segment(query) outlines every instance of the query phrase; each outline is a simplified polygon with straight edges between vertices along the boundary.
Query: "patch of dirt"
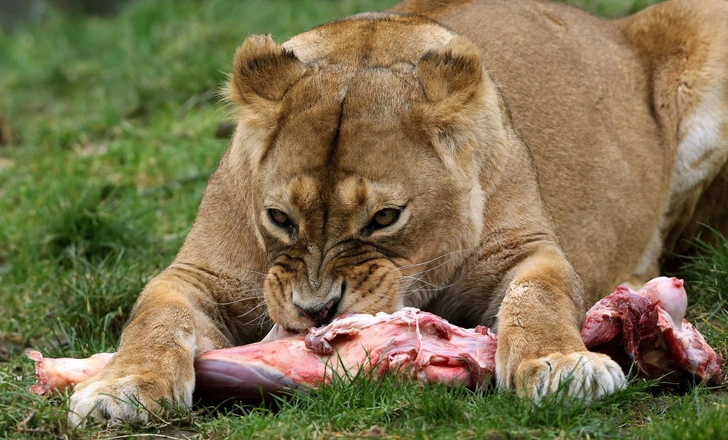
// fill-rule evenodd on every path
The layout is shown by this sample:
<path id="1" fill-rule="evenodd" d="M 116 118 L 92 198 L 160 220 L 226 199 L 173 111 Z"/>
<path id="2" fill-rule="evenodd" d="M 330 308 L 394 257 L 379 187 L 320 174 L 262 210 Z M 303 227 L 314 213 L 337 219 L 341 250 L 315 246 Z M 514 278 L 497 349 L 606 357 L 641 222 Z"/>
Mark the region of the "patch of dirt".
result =
<path id="1" fill-rule="evenodd" d="M 0 145 L 9 145 L 12 141 L 12 134 L 10 126 L 5 117 L 0 112 Z"/>
<path id="2" fill-rule="evenodd" d="M 0 335 L 0 362 L 8 362 L 11 358 L 16 356 L 23 352 L 26 347 L 24 343 L 24 339 L 21 335 L 13 334 L 8 335 Z"/>

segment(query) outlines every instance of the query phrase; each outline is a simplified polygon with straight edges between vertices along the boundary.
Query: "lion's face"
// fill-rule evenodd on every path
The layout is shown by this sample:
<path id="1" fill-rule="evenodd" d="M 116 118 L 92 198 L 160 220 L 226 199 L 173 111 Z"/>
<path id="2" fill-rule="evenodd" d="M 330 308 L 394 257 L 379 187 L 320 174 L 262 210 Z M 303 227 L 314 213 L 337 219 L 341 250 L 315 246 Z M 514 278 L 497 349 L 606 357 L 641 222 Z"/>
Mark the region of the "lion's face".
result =
<path id="1" fill-rule="evenodd" d="M 320 72 L 321 76 L 301 80 L 284 100 L 289 109 L 278 127 L 279 131 L 257 173 L 260 180 L 259 230 L 269 259 L 269 269 L 264 288 L 266 302 L 273 320 L 290 328 L 301 329 L 323 322 L 340 313 L 392 312 L 402 307 L 412 290 L 444 282 L 436 274 L 430 274 L 433 264 L 423 264 L 449 251 L 451 231 L 462 227 L 463 207 L 455 184 L 434 149 L 418 136 L 408 136 L 410 109 L 398 101 L 408 102 L 417 95 L 413 84 L 388 72 L 363 72 L 355 75 L 344 85 L 345 93 L 325 79 L 334 72 Z M 451 258 L 433 260 L 435 266 L 449 262 Z"/>
<path id="2" fill-rule="evenodd" d="M 482 230 L 482 195 L 478 181 L 479 171 L 473 152 L 467 146 L 477 134 L 463 132 L 456 123 L 437 119 L 440 90 L 428 90 L 426 67 L 442 68 L 443 61 L 433 58 L 431 67 L 402 62 L 387 66 L 353 66 L 348 63 L 303 65 L 297 57 L 266 39 L 245 42 L 238 53 L 230 94 L 243 107 L 232 153 L 251 163 L 258 240 L 268 256 L 268 270 L 264 285 L 264 296 L 272 321 L 298 331 L 330 320 L 338 314 L 392 312 L 406 305 L 424 306 L 433 293 L 443 287 L 477 241 L 471 238 Z M 254 75 L 245 69 L 259 69 L 266 62 L 274 64 L 265 75 Z M 456 151 L 452 145 L 455 136 L 466 146 Z M 285 81 L 287 86 L 269 84 L 270 77 Z M 478 94 L 469 93 L 461 107 Z"/>

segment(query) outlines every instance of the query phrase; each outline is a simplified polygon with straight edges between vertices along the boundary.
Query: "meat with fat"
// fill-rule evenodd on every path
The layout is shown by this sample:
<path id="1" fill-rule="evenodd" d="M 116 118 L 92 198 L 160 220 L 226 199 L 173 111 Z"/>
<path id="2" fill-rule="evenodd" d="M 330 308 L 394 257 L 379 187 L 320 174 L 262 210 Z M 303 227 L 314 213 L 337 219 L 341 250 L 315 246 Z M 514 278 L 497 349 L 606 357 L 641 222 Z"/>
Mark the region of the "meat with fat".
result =
<path id="1" fill-rule="evenodd" d="M 412 308 L 406 308 L 393 314 L 379 313 L 375 315 L 357 314 L 338 318 L 328 325 L 317 329 L 311 329 L 305 337 L 295 336 L 277 340 L 212 351 L 204 354 L 196 362 L 197 381 L 196 392 L 200 395 L 251 398 L 286 388 L 314 387 L 333 378 L 349 378 L 361 371 L 371 372 L 377 377 L 387 373 L 395 373 L 421 383 L 443 383 L 470 387 L 487 382 L 494 370 L 494 357 L 497 344 L 495 334 L 484 327 L 469 330 L 452 325 L 438 316 Z"/>
<path id="2" fill-rule="evenodd" d="M 723 361 L 707 343 L 697 329 L 684 318 L 687 305 L 687 297 L 682 280 L 675 278 L 659 277 L 648 282 L 638 292 L 621 285 L 611 294 L 599 301 L 588 311 L 581 335 L 588 349 L 609 355 L 627 370 L 634 364 L 641 376 L 652 379 L 661 378 L 672 381 L 680 381 L 690 376 L 703 383 L 718 384 L 722 379 L 721 368 Z"/>
<path id="3" fill-rule="evenodd" d="M 495 372 L 496 335 L 483 326 L 468 330 L 453 325 L 435 315 L 409 307 L 392 314 L 379 313 L 375 315 L 358 314 L 340 317 L 324 327 L 310 329 L 306 335 L 288 333 L 276 326 L 262 342 L 203 353 L 195 362 L 197 395 L 204 398 L 219 399 L 231 397 L 243 400 L 255 400 L 264 395 L 302 387 L 314 387 L 338 377 L 346 379 L 363 371 L 379 376 L 391 372 L 421 383 L 443 383 L 470 387 L 488 382 Z M 639 375 L 649 378 L 694 376 L 699 382 L 716 383 L 722 380 L 721 367 L 723 362 L 694 327 L 684 319 L 687 297 L 681 280 L 661 277 L 648 282 L 639 292 L 622 286 L 589 309 L 581 334 L 588 349 L 609 354 L 627 370 L 636 365 Z M 63 389 L 92 376 L 108 362 L 113 354 L 99 354 L 87 359 L 44 359 L 38 351 L 27 353 L 36 363 L 37 384 L 31 386 L 31 392 L 41 394 Z"/>
<path id="4" fill-rule="evenodd" d="M 307 335 L 286 335 L 283 331 L 284 338 L 212 351 L 203 354 L 195 361 L 197 396 L 217 399 L 229 397 L 251 400 L 292 388 L 313 387 L 337 377 L 346 379 L 362 371 L 370 372 L 377 377 L 387 373 L 393 373 L 421 383 L 441 383 L 471 387 L 488 382 L 495 369 L 494 361 L 497 342 L 495 334 L 484 327 L 465 329 L 452 325 L 438 316 L 412 308 L 407 308 L 392 314 L 379 313 L 375 315 L 357 314 L 337 318 L 327 326 L 310 329 Z M 35 362 L 39 382 L 30 390 L 41 395 L 52 388 L 61 390 L 85 379 L 58 369 L 57 365 L 81 363 L 86 360 L 44 359 L 36 351 L 31 357 Z M 110 360 L 110 354 L 105 354 L 107 362 L 89 362 L 83 370 L 90 378 Z"/>

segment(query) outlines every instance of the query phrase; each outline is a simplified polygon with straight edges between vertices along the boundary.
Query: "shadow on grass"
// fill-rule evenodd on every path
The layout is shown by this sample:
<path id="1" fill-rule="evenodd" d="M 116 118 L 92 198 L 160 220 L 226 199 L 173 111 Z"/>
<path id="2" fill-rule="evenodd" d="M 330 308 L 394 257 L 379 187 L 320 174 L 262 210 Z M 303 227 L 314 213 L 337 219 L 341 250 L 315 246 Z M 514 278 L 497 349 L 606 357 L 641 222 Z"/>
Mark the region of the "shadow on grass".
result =
<path id="1" fill-rule="evenodd" d="M 49 208 L 46 216 L 48 220 L 43 246 L 43 255 L 54 260 L 60 265 L 67 268 L 82 260 L 97 262 L 105 259 L 114 254 L 139 252 L 147 248 L 152 242 L 149 236 L 150 225 L 141 225 L 139 214 L 129 209 L 119 209 L 114 199 L 115 192 L 120 190 L 108 185 L 100 188 L 88 189 L 76 199 L 70 200 L 58 207 Z"/>

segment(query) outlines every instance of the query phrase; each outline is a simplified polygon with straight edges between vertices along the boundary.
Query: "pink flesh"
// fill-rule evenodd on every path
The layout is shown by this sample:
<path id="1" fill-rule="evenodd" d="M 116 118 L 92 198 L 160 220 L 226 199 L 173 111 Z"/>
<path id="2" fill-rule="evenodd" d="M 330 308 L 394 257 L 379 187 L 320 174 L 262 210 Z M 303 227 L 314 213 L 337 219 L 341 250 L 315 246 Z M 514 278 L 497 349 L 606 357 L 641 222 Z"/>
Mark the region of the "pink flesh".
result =
<path id="1" fill-rule="evenodd" d="M 613 293 L 601 300 L 590 309 L 581 332 L 582 339 L 590 350 L 603 352 L 610 355 L 627 369 L 634 362 L 642 376 L 654 379 L 670 373 L 676 380 L 686 372 L 705 383 L 717 383 L 722 380 L 721 367 L 723 361 L 705 341 L 701 334 L 687 321 L 683 319 L 687 298 L 681 279 L 660 277 L 648 282 L 638 293 L 624 286 L 618 287 Z"/>
<path id="2" fill-rule="evenodd" d="M 195 361 L 196 377 L 196 392 L 199 396 L 254 398 L 288 388 L 316 386 L 336 376 L 354 375 L 361 369 L 380 375 L 386 373 L 404 374 L 411 379 L 423 383 L 443 382 L 452 385 L 474 386 L 488 381 L 495 368 L 494 360 L 497 341 L 494 334 L 484 327 L 468 330 L 453 326 L 440 317 L 414 309 L 407 308 L 393 314 L 354 315 L 338 318 L 325 327 L 310 330 L 308 335 L 295 335 L 276 340 L 211 351 L 203 354 Z M 84 380 L 97 372 L 110 360 L 110 355 L 103 363 L 101 358 L 48 360 L 29 353 L 30 358 L 36 361 L 36 374 L 43 387 L 31 386 L 31 391 L 40 394 L 47 392 L 48 388 L 62 389 Z M 73 376 L 54 367 L 61 365 L 82 364 L 84 376 Z"/>
<path id="3" fill-rule="evenodd" d="M 422 383 L 443 383 L 470 386 L 485 383 L 495 372 L 496 335 L 483 327 L 469 330 L 451 325 L 436 315 L 409 308 L 390 314 L 341 316 L 325 327 L 310 329 L 307 335 L 296 335 L 276 327 L 263 342 L 207 352 L 196 359 L 196 394 L 213 398 L 260 398 L 261 394 L 276 393 L 288 388 L 314 387 L 338 375 L 355 374 L 362 368 L 375 374 L 396 373 Z M 588 349 L 608 353 L 628 370 L 634 361 L 643 377 L 657 378 L 667 373 L 689 373 L 702 382 L 720 383 L 722 360 L 707 344 L 700 333 L 687 321 L 674 319 L 684 315 L 686 296 L 681 280 L 662 277 L 649 282 L 638 293 L 622 286 L 590 308 L 581 334 Z M 87 359 L 44 359 L 39 352 L 31 351 L 27 355 L 36 362 L 37 384 L 31 386 L 31 393 L 43 394 L 71 386 L 96 374 L 114 355 L 106 352 Z"/>
<path id="4" fill-rule="evenodd" d="M 110 361 L 114 353 L 99 353 L 85 359 L 62 358 L 58 359 L 44 358 L 40 352 L 33 350 L 29 350 L 26 355 L 35 362 L 37 383 L 31 386 L 32 393 L 41 395 L 63 389 L 80 382 L 94 375 Z"/>
<path id="5" fill-rule="evenodd" d="M 486 329 L 467 330 L 450 325 L 440 317 L 414 309 L 408 308 L 393 314 L 354 315 L 338 318 L 325 327 L 310 330 L 305 337 L 295 336 L 284 339 L 213 351 L 204 354 L 196 360 L 197 392 L 206 395 L 238 397 L 254 397 L 264 391 L 269 392 L 292 387 L 314 387 L 335 377 L 346 377 L 364 369 L 378 375 L 390 372 L 405 373 L 413 380 L 424 383 L 440 382 L 468 386 L 484 383 L 493 371 L 496 345 L 495 335 Z M 205 375 L 214 371 L 214 380 L 209 380 Z M 252 371 L 240 372 L 241 365 Z M 249 375 L 255 376 L 255 380 L 251 382 Z"/>

